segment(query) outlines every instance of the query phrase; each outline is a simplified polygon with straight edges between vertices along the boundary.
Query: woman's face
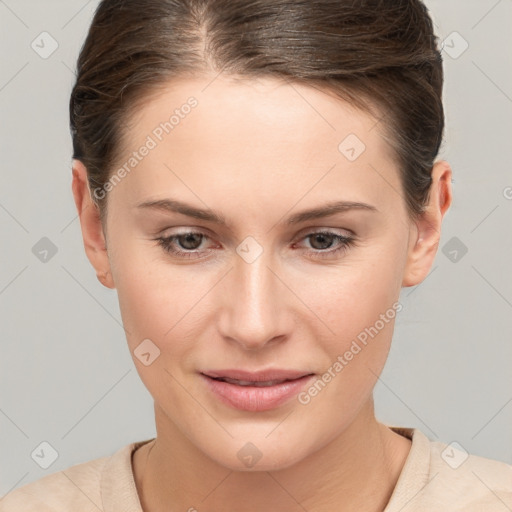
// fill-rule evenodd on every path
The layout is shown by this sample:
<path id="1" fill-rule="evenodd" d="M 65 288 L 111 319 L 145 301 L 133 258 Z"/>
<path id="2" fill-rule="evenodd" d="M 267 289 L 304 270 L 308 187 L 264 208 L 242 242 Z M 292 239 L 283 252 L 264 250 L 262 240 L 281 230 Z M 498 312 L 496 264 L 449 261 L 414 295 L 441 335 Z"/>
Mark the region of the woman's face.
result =
<path id="1" fill-rule="evenodd" d="M 185 438 L 216 462 L 227 467 L 247 470 L 253 466 L 246 461 L 259 459 L 254 469 L 284 468 L 312 454 L 370 417 L 372 390 L 388 355 L 401 285 L 414 284 L 408 276 L 408 257 L 417 239 L 417 227 L 407 217 L 398 170 L 376 120 L 340 100 L 312 88 L 269 79 L 240 81 L 220 78 L 178 80 L 143 105 L 128 126 L 125 157 L 116 170 L 127 164 L 108 192 L 108 214 L 106 224 L 108 259 L 131 351 L 138 372 L 155 401 L 157 430 Z M 229 369 L 256 371 L 274 369 L 295 371 L 300 375 L 315 374 L 293 385 L 291 398 L 282 398 L 284 385 L 253 389 L 234 384 L 217 384 L 223 399 L 204 375 Z M 298 215 L 341 202 L 349 204 L 327 215 Z M 171 209 L 180 202 L 180 208 L 205 212 L 190 216 Z M 161 207 L 140 205 L 158 201 Z"/>

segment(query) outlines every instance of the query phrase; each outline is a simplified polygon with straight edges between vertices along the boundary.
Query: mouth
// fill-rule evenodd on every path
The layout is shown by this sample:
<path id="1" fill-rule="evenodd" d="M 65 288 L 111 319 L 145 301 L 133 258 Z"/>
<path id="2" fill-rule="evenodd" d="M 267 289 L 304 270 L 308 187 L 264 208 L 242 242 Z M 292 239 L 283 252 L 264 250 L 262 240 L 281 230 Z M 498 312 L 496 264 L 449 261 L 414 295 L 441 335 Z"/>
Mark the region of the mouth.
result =
<path id="1" fill-rule="evenodd" d="M 226 405 L 240 410 L 256 412 L 274 409 L 287 402 L 301 391 L 313 378 L 315 374 L 306 372 L 288 371 L 269 371 L 253 373 L 235 370 L 217 371 L 200 372 L 200 375 L 207 385 L 208 390 L 219 400 Z"/>
<path id="2" fill-rule="evenodd" d="M 284 382 L 289 382 L 297 379 L 270 380 L 268 381 L 250 381 L 242 380 L 227 378 L 218 378 L 210 377 L 213 379 L 219 381 L 237 385 L 240 386 L 268 387 L 283 383 Z"/>

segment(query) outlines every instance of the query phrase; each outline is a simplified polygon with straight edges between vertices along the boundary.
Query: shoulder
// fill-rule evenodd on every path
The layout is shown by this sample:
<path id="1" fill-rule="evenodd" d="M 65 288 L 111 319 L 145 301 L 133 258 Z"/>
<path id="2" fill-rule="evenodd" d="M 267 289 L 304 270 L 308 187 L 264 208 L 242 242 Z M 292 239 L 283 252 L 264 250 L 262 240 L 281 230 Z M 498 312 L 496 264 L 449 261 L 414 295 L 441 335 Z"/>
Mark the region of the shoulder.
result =
<path id="1" fill-rule="evenodd" d="M 438 441 L 430 441 L 430 477 L 435 480 L 434 490 L 453 500 L 460 509 L 471 510 L 499 511 L 512 509 L 512 466 L 504 462 L 468 453 L 459 443 L 453 442 L 449 444 Z"/>
<path id="2" fill-rule="evenodd" d="M 103 511 L 102 480 L 107 470 L 111 473 L 125 473 L 131 471 L 131 467 L 125 467 L 133 450 L 139 443 L 131 443 L 121 448 L 111 456 L 106 456 L 71 466 L 67 469 L 50 474 L 13 490 L 0 499 L 0 512 L 54 512 L 58 510 L 64 510 L 95 511 Z"/>
<path id="3" fill-rule="evenodd" d="M 47 475 L 35 481 L 17 488 L 3 497 L 0 502 L 0 512 L 28 511 L 49 512 L 64 506 L 74 507 L 78 509 L 88 510 L 95 505 L 101 510 L 101 501 L 99 485 L 101 473 L 109 457 L 102 457 L 93 460 L 72 466 L 64 470 Z"/>
<path id="4" fill-rule="evenodd" d="M 386 512 L 393 512 L 398 509 L 404 512 L 419 512 L 433 510 L 475 512 L 484 510 L 488 512 L 501 512 L 512 509 L 512 466 L 504 462 L 475 455 L 469 453 L 457 442 L 448 443 L 430 440 L 423 432 L 414 428 L 390 427 L 395 431 L 412 439 L 411 449 L 403 468 Z"/>

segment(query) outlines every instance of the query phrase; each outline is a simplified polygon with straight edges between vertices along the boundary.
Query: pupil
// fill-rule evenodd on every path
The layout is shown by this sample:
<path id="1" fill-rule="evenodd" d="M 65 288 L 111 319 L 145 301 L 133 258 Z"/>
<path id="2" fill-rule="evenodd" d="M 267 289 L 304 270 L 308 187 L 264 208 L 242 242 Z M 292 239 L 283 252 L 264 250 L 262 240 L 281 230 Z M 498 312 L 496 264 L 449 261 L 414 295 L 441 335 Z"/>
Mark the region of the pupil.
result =
<path id="1" fill-rule="evenodd" d="M 188 249 L 196 249 L 197 247 L 200 243 L 201 239 L 202 235 L 200 234 L 188 234 L 180 237 L 180 244 L 183 248 Z M 185 244 L 181 243 L 181 239 L 185 239 Z M 194 239 L 199 242 L 199 244 L 194 244 Z M 191 240 L 192 242 L 192 246 L 188 245 Z"/>
<path id="2" fill-rule="evenodd" d="M 325 245 L 325 240 L 327 240 L 327 246 L 319 247 L 315 247 L 315 243 L 312 243 L 313 248 L 318 249 L 324 249 L 329 248 L 332 243 L 333 235 L 325 234 L 320 234 L 322 233 L 313 235 L 313 240 L 317 240 L 320 239 L 320 245 Z"/>

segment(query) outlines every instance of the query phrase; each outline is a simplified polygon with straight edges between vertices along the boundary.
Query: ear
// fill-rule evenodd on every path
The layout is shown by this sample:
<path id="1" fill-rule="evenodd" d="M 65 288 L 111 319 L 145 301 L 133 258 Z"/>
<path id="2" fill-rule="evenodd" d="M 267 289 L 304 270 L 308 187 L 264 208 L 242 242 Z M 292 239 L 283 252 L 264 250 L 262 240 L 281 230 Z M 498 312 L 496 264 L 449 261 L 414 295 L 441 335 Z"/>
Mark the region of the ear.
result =
<path id="1" fill-rule="evenodd" d="M 88 258 L 95 270 L 98 280 L 105 286 L 112 289 L 115 288 L 112 276 L 106 245 L 105 237 L 99 213 L 99 208 L 93 200 L 89 187 L 86 168 L 81 161 L 74 159 L 72 171 L 73 175 L 72 186 L 72 190 L 80 221 L 85 251 Z"/>
<path id="2" fill-rule="evenodd" d="M 431 175 L 432 179 L 428 201 L 425 211 L 412 223 L 409 238 L 409 244 L 407 261 L 404 271 L 402 286 L 406 287 L 416 285 L 423 281 L 428 274 L 436 255 L 441 235 L 441 225 L 443 217 L 452 202 L 452 192 L 451 183 L 452 173 L 449 164 L 444 161 L 439 161 L 434 164 Z"/>

